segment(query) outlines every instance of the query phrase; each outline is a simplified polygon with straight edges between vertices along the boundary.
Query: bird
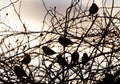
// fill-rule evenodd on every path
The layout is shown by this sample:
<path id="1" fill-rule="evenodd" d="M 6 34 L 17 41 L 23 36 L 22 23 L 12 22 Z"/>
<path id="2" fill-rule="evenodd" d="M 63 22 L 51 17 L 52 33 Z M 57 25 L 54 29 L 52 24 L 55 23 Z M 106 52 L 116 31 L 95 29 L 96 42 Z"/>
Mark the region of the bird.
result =
<path id="1" fill-rule="evenodd" d="M 82 64 L 84 65 L 88 62 L 90 58 L 89 58 L 87 53 L 83 53 L 82 60 Z"/>
<path id="2" fill-rule="evenodd" d="M 30 55 L 26 53 L 23 55 L 25 56 L 23 60 L 22 61 L 21 60 L 22 64 L 26 64 L 26 65 L 30 63 L 31 59 Z"/>
<path id="3" fill-rule="evenodd" d="M 76 50 L 75 52 L 73 52 L 71 56 L 71 60 L 73 63 L 72 64 L 74 65 L 78 62 L 79 58 L 79 54 Z"/>
<path id="4" fill-rule="evenodd" d="M 47 55 L 51 55 L 56 54 L 56 52 L 49 48 L 50 47 L 44 46 L 42 48 L 44 53 Z"/>
<path id="5" fill-rule="evenodd" d="M 89 16 L 94 14 L 98 12 L 99 8 L 98 7 L 94 2 L 89 9 Z"/>
<path id="6" fill-rule="evenodd" d="M 27 77 L 27 75 L 25 71 L 20 67 L 16 65 L 14 68 L 14 71 L 17 77 L 20 78 Z"/>
<path id="7" fill-rule="evenodd" d="M 64 60 L 66 59 L 62 57 L 62 54 L 58 54 L 57 57 L 57 63 L 58 63 L 62 66 L 68 66 L 68 64 L 66 60 Z"/>
<path id="8" fill-rule="evenodd" d="M 65 47 L 69 45 L 72 45 L 73 43 L 71 40 L 63 36 L 60 36 L 58 40 L 59 43 Z"/>

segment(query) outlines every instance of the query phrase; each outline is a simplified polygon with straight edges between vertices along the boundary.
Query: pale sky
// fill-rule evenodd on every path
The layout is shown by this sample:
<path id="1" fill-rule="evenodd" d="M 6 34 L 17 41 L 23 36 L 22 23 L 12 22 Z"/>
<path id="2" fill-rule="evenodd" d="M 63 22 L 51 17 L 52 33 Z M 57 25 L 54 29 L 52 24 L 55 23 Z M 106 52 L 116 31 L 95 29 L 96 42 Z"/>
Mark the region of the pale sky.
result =
<path id="1" fill-rule="evenodd" d="M 42 24 L 43 18 L 44 17 L 46 12 L 42 2 L 42 0 L 22 0 L 21 9 L 21 16 L 23 21 L 26 25 L 29 28 L 27 29 L 39 30 Z M 0 16 L 1 14 L 0 21 L 1 19 L 3 20 L 5 16 L 5 13 L 8 13 L 8 15 L 6 19 L 6 23 L 10 25 L 14 28 L 18 28 L 18 27 L 20 28 L 19 22 L 13 10 L 12 9 L 14 8 L 10 7 L 5 9 L 1 11 L 0 12 Z M 59 12 L 64 14 L 65 13 L 65 9 L 70 5 L 71 0 L 44 0 L 45 3 L 48 9 L 51 7 L 54 8 L 55 5 L 56 7 Z M 11 0 L 0 0 L 0 9 L 4 7 L 9 4 L 9 1 Z M 82 1 L 83 2 L 83 8 L 84 6 L 85 8 L 89 1 L 89 5 L 93 0 L 84 0 L 86 1 L 84 2 Z M 101 4 L 103 0 L 95 0 L 95 4 L 96 2 L 98 6 L 101 7 L 102 4 Z M 110 5 L 111 7 L 111 1 L 113 0 L 106 0 L 107 5 Z M 120 0 L 115 0 L 115 5 L 118 5 L 119 7 Z M 16 6 L 19 6 L 19 4 L 16 4 Z M 15 1 L 17 0 L 13 0 L 11 1 Z"/>
<path id="2" fill-rule="evenodd" d="M 35 30 L 36 28 L 36 31 L 40 29 L 37 27 L 41 27 L 43 19 L 44 15 L 45 17 L 46 12 L 42 2 L 42 0 L 23 0 L 21 6 L 21 16 L 23 21 L 26 25 L 28 28 L 28 29 L 32 29 L 31 28 Z M 12 7 L 8 7 L 10 8 L 7 8 L 3 10 L 0 12 L 2 19 L 4 19 L 6 13 L 8 13 L 8 15 L 6 19 L 6 23 L 12 26 L 13 27 L 15 27 L 19 25 L 19 21 L 18 18 L 17 18 L 15 13 Z M 56 6 L 58 11 L 61 12 L 65 11 L 65 9 L 69 6 L 70 0 L 65 0 L 67 1 L 62 0 L 58 1 L 54 0 L 51 0 L 47 1 L 49 0 L 44 0 L 46 5 L 48 8 L 48 10 L 51 6 L 53 9 L 55 5 Z M 0 9 L 4 7 L 9 4 L 9 0 L 4 0 L 0 1 Z M 15 5 L 18 6 L 19 6 L 19 4 Z"/>

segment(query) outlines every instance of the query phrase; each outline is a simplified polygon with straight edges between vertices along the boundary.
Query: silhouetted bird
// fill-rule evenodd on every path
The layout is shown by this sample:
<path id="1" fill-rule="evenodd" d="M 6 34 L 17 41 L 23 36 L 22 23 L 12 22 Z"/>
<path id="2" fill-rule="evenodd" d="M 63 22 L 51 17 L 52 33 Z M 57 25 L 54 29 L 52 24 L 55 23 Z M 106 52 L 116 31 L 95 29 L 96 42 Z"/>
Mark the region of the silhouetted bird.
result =
<path id="1" fill-rule="evenodd" d="M 84 65 L 88 62 L 90 58 L 89 58 L 87 53 L 84 53 L 82 59 L 82 64 Z"/>
<path id="2" fill-rule="evenodd" d="M 14 71 L 16 75 L 18 78 L 27 77 L 27 75 L 24 70 L 20 67 L 19 66 L 15 66 L 14 69 Z"/>
<path id="3" fill-rule="evenodd" d="M 65 57 L 64 59 L 60 53 L 58 56 L 57 54 L 57 61 L 60 65 L 64 66 L 68 66 L 68 64 L 66 60 L 65 61 Z"/>
<path id="4" fill-rule="evenodd" d="M 89 15 L 92 15 L 98 12 L 99 8 L 98 7 L 95 3 L 93 3 L 90 8 L 89 11 Z"/>
<path id="5" fill-rule="evenodd" d="M 44 46 L 42 48 L 44 53 L 47 55 L 51 55 L 56 54 L 56 52 L 49 48 L 50 47 Z"/>
<path id="6" fill-rule="evenodd" d="M 76 50 L 71 56 L 71 60 L 72 60 L 74 66 L 77 62 L 78 63 L 79 58 L 79 54 Z"/>
<path id="7" fill-rule="evenodd" d="M 31 59 L 30 55 L 26 53 L 23 55 L 25 56 L 23 60 L 22 61 L 21 60 L 22 64 L 26 64 L 26 65 L 30 63 Z"/>
<path id="8" fill-rule="evenodd" d="M 65 47 L 69 45 L 72 45 L 73 43 L 71 40 L 63 36 L 60 36 L 58 40 L 59 43 Z"/>

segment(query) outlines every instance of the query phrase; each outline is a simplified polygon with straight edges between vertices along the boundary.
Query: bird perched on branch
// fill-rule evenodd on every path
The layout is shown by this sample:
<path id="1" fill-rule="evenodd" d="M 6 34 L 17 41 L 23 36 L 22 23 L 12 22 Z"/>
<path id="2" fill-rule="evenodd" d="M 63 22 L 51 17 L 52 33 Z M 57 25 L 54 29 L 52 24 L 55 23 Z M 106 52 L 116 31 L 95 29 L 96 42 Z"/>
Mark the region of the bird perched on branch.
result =
<path id="1" fill-rule="evenodd" d="M 23 55 L 25 56 L 21 62 L 23 63 L 21 64 L 26 64 L 26 65 L 30 63 L 31 59 L 30 55 L 26 53 Z"/>
<path id="2" fill-rule="evenodd" d="M 84 53 L 82 57 L 82 64 L 84 65 L 91 59 L 89 58 L 87 53 Z"/>
<path id="3" fill-rule="evenodd" d="M 25 71 L 20 67 L 16 65 L 14 68 L 14 71 L 17 77 L 20 78 L 27 77 L 27 75 Z"/>
<path id="4" fill-rule="evenodd" d="M 47 55 L 51 55 L 56 54 L 56 52 L 49 48 L 50 47 L 44 46 L 42 48 L 44 53 Z"/>
<path id="5" fill-rule="evenodd" d="M 99 8 L 98 7 L 94 2 L 89 9 L 89 15 L 92 15 L 98 12 Z"/>
<path id="6" fill-rule="evenodd" d="M 76 51 L 72 53 L 74 54 L 71 55 L 71 60 L 73 63 L 71 64 L 76 65 L 74 64 L 78 63 L 79 57 L 79 53 Z"/>
<path id="7" fill-rule="evenodd" d="M 65 57 L 64 59 L 60 53 L 58 56 L 57 54 L 57 61 L 60 65 L 64 66 L 68 66 L 68 64 L 66 60 L 65 61 Z"/>
<path id="8" fill-rule="evenodd" d="M 73 43 L 71 40 L 63 36 L 60 36 L 58 40 L 59 43 L 65 47 L 69 45 L 72 45 Z"/>

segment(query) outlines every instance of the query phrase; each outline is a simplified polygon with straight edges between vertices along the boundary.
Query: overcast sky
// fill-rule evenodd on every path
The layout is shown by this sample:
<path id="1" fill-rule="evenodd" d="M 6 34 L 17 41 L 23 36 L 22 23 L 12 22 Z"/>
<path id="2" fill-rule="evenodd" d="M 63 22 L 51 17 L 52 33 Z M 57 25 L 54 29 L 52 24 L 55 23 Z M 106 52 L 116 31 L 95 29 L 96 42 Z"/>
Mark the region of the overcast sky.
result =
<path id="1" fill-rule="evenodd" d="M 36 30 L 38 29 L 39 31 L 38 26 L 39 28 L 42 24 L 43 18 L 46 12 L 42 2 L 42 0 L 22 0 L 21 9 L 21 16 L 23 21 L 27 26 L 30 30 L 32 27 L 32 29 L 36 28 Z M 57 10 L 62 13 L 64 13 L 66 8 L 70 5 L 70 1 L 72 0 L 44 0 L 45 3 L 48 9 L 51 7 L 54 8 L 55 5 L 57 9 Z M 1 17 L 0 19 L 4 19 L 2 18 L 5 17 L 5 13 L 8 13 L 9 14 L 6 20 L 6 22 L 10 24 L 11 25 L 13 25 L 13 27 L 16 27 L 19 23 L 17 19 L 15 18 L 16 16 L 12 9 L 12 7 L 10 7 L 5 9 L 1 11 L 0 12 Z M 4 7 L 9 4 L 9 0 L 0 0 L 0 9 Z M 102 0 L 95 0 L 95 4 L 96 2 L 98 6 L 101 6 Z M 83 2 L 83 6 L 86 6 L 87 4 L 87 2 L 92 1 L 94 0 L 85 0 L 85 2 Z M 115 0 L 115 4 L 119 6 L 120 2 L 120 0 Z M 113 0 L 107 0 L 107 4 L 110 5 L 111 5 L 111 1 Z M 19 4 L 16 4 L 16 6 L 19 6 Z M 13 0 L 11 1 L 15 1 L 17 0 Z"/>
<path id="2" fill-rule="evenodd" d="M 37 31 L 37 28 L 39 31 L 38 27 L 41 27 L 43 19 L 43 16 L 44 18 L 46 12 L 42 2 L 42 0 L 22 0 L 21 9 L 21 16 L 23 21 L 30 30 L 31 28 Z M 0 19 L 2 19 L 3 20 L 5 16 L 6 13 L 8 13 L 8 15 L 6 19 L 6 23 L 10 25 L 14 28 L 15 27 L 16 29 L 18 25 L 19 27 L 19 21 L 11 5 L 10 7 L 3 9 L 5 10 L 0 11 L 0 15 L 1 15 Z M 69 6 L 70 2 L 70 0 L 65 0 L 67 1 L 63 0 L 44 0 L 46 5 L 49 10 L 50 7 L 54 8 L 54 6 L 56 6 L 58 11 L 61 12 L 62 12 Z M 0 0 L 0 9 L 1 9 L 9 4 L 10 4 L 9 0 Z M 16 9 L 19 5 L 19 4 L 14 4 L 17 6 Z M 15 1 L 17 0 L 13 0 L 11 1 Z"/>

